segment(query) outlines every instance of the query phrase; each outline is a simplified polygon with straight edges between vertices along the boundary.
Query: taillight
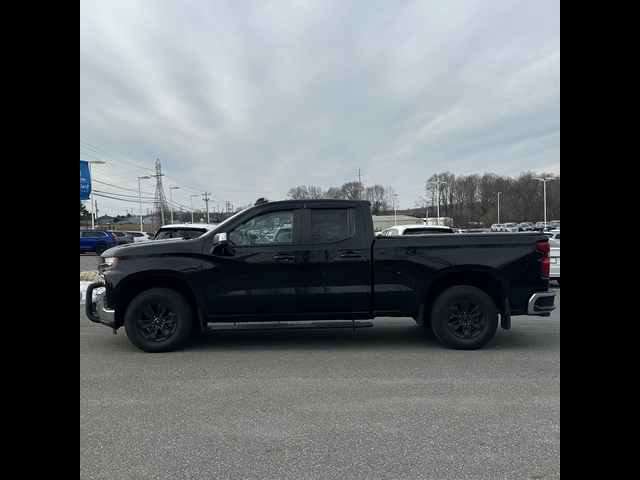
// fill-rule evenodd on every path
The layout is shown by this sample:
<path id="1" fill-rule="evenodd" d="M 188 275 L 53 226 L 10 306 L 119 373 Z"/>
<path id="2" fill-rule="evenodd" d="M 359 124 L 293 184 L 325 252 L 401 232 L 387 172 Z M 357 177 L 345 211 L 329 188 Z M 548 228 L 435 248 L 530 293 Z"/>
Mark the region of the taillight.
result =
<path id="1" fill-rule="evenodd" d="M 541 264 L 541 276 L 548 279 L 550 272 L 550 245 L 547 240 L 543 242 L 538 242 L 535 249 L 541 252 L 545 254 Z"/>

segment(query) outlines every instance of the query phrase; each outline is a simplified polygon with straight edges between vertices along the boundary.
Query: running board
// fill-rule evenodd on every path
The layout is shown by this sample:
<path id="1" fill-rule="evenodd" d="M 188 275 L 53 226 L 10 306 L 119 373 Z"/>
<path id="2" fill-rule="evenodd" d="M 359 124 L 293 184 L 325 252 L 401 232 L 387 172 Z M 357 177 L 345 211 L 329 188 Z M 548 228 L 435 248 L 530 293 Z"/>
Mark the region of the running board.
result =
<path id="1" fill-rule="evenodd" d="M 340 322 L 326 321 L 321 322 L 301 323 L 296 322 L 292 323 L 252 323 L 248 324 L 238 323 L 231 325 L 224 325 L 220 324 L 208 325 L 208 330 L 217 331 L 231 331 L 254 330 L 273 330 L 296 329 L 312 329 L 335 328 L 360 328 L 373 327 L 373 322 L 367 322 L 345 321 Z"/>

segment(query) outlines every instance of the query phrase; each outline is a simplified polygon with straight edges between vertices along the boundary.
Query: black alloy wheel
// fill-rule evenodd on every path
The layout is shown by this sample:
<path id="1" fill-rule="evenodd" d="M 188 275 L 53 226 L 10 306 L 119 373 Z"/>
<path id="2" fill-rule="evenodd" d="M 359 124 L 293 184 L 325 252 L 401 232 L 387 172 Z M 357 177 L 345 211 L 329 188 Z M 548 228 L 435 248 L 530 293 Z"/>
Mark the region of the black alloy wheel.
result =
<path id="1" fill-rule="evenodd" d="M 155 342 L 160 342 L 168 339 L 175 333 L 177 325 L 176 319 L 176 315 L 166 303 L 158 302 L 157 303 L 149 304 L 140 312 L 140 316 L 137 321 L 137 327 L 140 334 L 146 339 Z"/>
<path id="2" fill-rule="evenodd" d="M 124 323 L 126 334 L 134 345 L 146 352 L 166 352 L 175 350 L 187 340 L 193 328 L 193 317 L 191 307 L 183 295 L 174 290 L 166 288 L 153 288 L 142 292 L 132 300 L 125 312 Z"/>
<path id="3" fill-rule="evenodd" d="M 498 312 L 493 300 L 483 291 L 475 287 L 464 285 L 460 285 L 445 290 L 437 297 L 433 305 L 431 319 L 432 330 L 438 339 L 447 346 L 456 349 L 469 350 L 481 348 L 492 339 L 496 332 L 498 324 Z"/>
<path id="4" fill-rule="evenodd" d="M 468 299 L 463 299 L 451 305 L 450 306 L 447 321 L 447 325 L 451 333 L 455 336 L 462 339 L 469 339 L 480 335 L 486 326 L 486 315 L 481 305 Z"/>

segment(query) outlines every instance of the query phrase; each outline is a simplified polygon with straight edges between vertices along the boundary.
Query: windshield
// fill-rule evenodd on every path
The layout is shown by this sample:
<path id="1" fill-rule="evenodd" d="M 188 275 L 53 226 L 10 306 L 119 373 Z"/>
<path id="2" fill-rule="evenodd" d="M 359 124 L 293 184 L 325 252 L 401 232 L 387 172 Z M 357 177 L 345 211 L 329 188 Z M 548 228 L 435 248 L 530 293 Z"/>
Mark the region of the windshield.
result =
<path id="1" fill-rule="evenodd" d="M 196 238 L 202 235 L 206 230 L 204 229 L 160 229 L 157 234 L 154 238 L 154 240 L 159 240 L 169 238 Z"/>

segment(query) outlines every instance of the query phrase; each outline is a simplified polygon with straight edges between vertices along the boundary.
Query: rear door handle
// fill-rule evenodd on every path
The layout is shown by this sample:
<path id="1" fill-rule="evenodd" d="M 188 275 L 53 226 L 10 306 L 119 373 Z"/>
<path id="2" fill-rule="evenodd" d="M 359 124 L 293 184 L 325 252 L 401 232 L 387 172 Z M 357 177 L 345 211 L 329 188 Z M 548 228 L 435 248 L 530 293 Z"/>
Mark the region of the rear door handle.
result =
<path id="1" fill-rule="evenodd" d="M 362 254 L 353 252 L 344 252 L 346 253 L 341 253 L 339 256 L 342 258 L 361 258 L 362 256 Z"/>
<path id="2" fill-rule="evenodd" d="M 295 255 L 278 254 L 271 257 L 275 260 L 291 260 L 295 259 Z"/>

